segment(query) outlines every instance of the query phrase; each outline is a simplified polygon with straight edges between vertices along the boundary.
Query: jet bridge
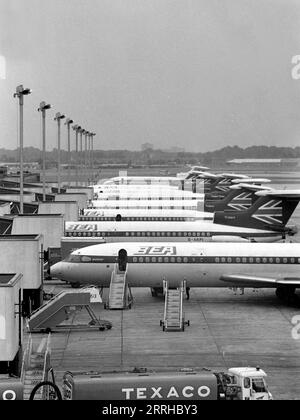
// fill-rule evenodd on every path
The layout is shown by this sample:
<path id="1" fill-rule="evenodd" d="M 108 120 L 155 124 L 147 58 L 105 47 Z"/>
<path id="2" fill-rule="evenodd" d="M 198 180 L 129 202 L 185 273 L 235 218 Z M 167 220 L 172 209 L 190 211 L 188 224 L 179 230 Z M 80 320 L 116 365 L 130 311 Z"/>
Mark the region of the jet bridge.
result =
<path id="1" fill-rule="evenodd" d="M 182 282 L 180 287 L 174 288 L 169 288 L 167 281 L 164 281 L 165 304 L 164 311 L 164 317 L 160 324 L 164 331 L 184 331 L 186 325 L 190 325 L 189 321 L 184 321 L 183 304 L 183 295 L 186 288 L 185 281 Z"/>
<path id="2" fill-rule="evenodd" d="M 32 313 L 28 322 L 28 325 L 31 332 L 39 332 L 41 331 L 50 332 L 54 330 L 61 330 L 65 329 L 70 330 L 88 328 L 99 329 L 100 331 L 111 328 L 111 323 L 103 320 L 99 320 L 96 316 L 90 305 L 91 297 L 91 292 L 85 289 L 79 289 L 81 290 L 62 291 L 38 309 Z M 89 324 L 73 324 L 73 322 L 68 324 L 62 324 L 62 322 L 74 318 L 77 312 L 83 309 L 87 309 L 86 310 L 91 319 Z"/>

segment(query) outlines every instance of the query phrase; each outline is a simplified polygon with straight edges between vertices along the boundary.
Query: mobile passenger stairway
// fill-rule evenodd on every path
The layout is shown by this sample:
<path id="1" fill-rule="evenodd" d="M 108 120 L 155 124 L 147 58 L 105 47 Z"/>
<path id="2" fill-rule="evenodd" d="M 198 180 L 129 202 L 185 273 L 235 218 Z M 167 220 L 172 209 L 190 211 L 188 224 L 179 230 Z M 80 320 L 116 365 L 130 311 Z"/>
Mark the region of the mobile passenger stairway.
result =
<path id="1" fill-rule="evenodd" d="M 41 339 L 39 343 L 34 343 L 31 333 L 28 338 L 27 346 L 24 352 L 23 357 L 21 372 L 21 381 L 24 387 L 24 392 L 23 396 L 24 400 L 28 400 L 30 396 L 32 389 L 40 382 L 48 380 L 51 368 L 50 366 L 51 344 L 51 334 L 48 334 L 48 336 Z M 38 394 L 37 392 L 35 399 L 44 399 L 43 390 L 42 388 Z"/>
<path id="2" fill-rule="evenodd" d="M 185 321 L 184 317 L 183 308 L 183 297 L 186 287 L 185 281 L 182 282 L 180 287 L 174 288 L 169 288 L 168 282 L 164 280 L 165 307 L 164 305 L 164 317 L 160 324 L 164 331 L 184 331 L 186 325 L 190 325 L 190 321 Z"/>
<path id="3" fill-rule="evenodd" d="M 125 309 L 129 308 L 130 310 L 133 300 L 132 294 L 130 288 L 126 279 L 127 273 L 127 264 L 125 271 L 121 271 L 118 263 L 116 263 L 113 271 L 111 276 L 111 280 L 109 290 L 109 294 L 108 301 L 105 306 L 106 309 Z"/>
<path id="4" fill-rule="evenodd" d="M 32 332 L 48 332 L 56 330 L 66 330 L 88 328 L 98 329 L 101 331 L 111 328 L 111 323 L 103 320 L 99 320 L 96 316 L 90 305 L 91 297 L 91 292 L 83 288 L 78 290 L 64 291 L 59 293 L 31 314 L 30 318 L 28 321 L 29 330 Z M 73 323 L 76 313 L 82 310 L 82 309 L 86 309 L 91 321 L 87 324 L 75 324 Z M 71 323 L 61 325 L 62 322 L 71 319 Z"/>

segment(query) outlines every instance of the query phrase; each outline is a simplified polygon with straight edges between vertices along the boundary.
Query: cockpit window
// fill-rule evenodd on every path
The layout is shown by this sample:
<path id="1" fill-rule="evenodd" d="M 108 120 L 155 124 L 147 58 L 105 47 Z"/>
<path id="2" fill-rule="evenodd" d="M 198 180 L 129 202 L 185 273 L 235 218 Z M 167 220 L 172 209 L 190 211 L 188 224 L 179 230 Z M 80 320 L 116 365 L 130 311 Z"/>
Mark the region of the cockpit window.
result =
<path id="1" fill-rule="evenodd" d="M 267 392 L 264 380 L 262 379 L 264 378 L 252 378 L 252 388 L 254 392 L 262 393 L 263 392 Z"/>
<path id="2" fill-rule="evenodd" d="M 81 262 L 82 262 L 86 263 L 91 262 L 91 257 L 87 256 L 82 256 L 81 258 Z"/>
<path id="3" fill-rule="evenodd" d="M 81 256 L 79 255 L 74 254 L 70 254 L 66 259 L 65 261 L 68 262 L 75 263 L 79 263 L 81 259 Z"/>

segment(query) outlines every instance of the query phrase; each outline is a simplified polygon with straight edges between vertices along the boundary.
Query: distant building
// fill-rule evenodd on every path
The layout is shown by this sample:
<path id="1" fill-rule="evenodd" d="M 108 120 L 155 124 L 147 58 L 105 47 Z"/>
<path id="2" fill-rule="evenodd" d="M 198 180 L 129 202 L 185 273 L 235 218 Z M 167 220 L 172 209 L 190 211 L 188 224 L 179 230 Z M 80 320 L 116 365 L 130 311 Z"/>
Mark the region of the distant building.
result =
<path id="1" fill-rule="evenodd" d="M 153 149 L 153 144 L 147 142 L 141 145 L 141 150 L 144 151 L 149 149 Z"/>
<path id="2" fill-rule="evenodd" d="M 263 165 L 267 166 L 288 166 L 288 165 L 292 166 L 296 166 L 300 165 L 300 159 L 294 158 L 256 158 L 244 159 L 240 158 L 242 159 L 235 159 L 228 161 L 227 162 L 228 165 L 236 165 L 257 166 Z"/>

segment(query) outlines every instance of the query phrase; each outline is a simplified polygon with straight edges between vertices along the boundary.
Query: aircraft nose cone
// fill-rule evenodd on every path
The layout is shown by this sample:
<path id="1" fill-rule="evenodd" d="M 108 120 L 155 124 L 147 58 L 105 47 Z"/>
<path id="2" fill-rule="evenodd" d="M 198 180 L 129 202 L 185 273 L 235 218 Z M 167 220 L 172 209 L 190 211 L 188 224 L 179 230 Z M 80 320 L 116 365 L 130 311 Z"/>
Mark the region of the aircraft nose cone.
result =
<path id="1" fill-rule="evenodd" d="M 63 272 L 63 264 L 60 262 L 57 263 L 50 267 L 50 276 L 52 277 L 56 277 L 60 278 L 62 276 Z"/>

